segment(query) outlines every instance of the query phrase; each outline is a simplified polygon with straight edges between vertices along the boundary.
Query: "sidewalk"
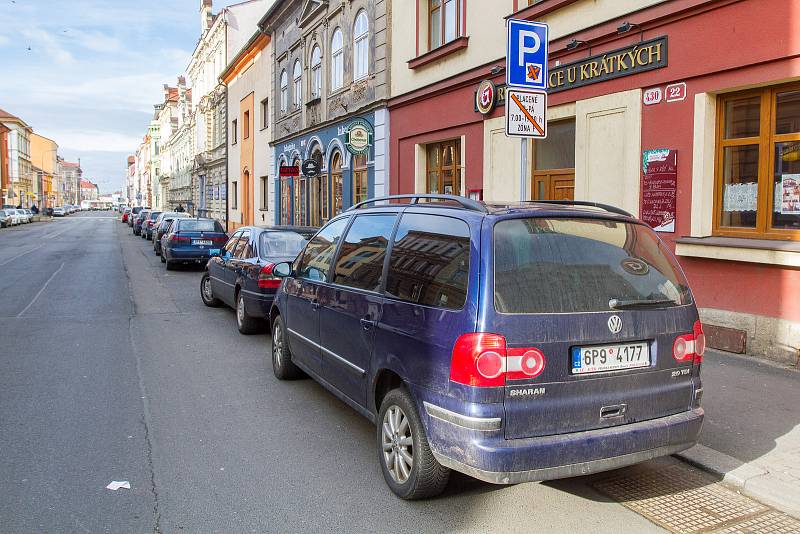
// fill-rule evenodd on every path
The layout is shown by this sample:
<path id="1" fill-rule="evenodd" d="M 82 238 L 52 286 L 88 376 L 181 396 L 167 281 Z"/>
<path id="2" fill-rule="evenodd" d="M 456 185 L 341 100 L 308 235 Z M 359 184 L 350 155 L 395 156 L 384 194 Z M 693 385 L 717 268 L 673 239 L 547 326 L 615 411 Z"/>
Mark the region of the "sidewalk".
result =
<path id="1" fill-rule="evenodd" d="M 705 354 L 702 374 L 704 390 L 702 404 L 707 412 L 699 444 L 677 456 L 694 465 L 723 477 L 723 481 L 738 488 L 743 493 L 800 519 L 800 371 L 780 367 L 747 357 L 709 350 Z"/>

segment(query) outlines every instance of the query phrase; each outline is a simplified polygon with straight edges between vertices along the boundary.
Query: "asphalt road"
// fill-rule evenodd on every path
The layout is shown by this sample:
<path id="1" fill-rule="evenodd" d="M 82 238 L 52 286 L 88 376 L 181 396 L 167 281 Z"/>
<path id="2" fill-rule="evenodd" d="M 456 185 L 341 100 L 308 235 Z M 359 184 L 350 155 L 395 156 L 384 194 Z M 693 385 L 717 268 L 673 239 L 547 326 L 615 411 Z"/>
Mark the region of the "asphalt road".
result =
<path id="1" fill-rule="evenodd" d="M 0 232 L 0 532 L 488 532 L 653 532 L 661 530 L 633 512 L 593 490 L 591 478 L 498 487 L 454 474 L 444 497 L 424 502 L 405 502 L 393 497 L 382 478 L 374 447 L 374 430 L 370 423 L 312 381 L 280 382 L 271 375 L 268 335 L 240 336 L 232 310 L 206 308 L 199 298 L 200 269 L 165 270 L 148 242 L 130 235 L 129 228 L 103 213 L 78 215 Z M 111 480 L 130 481 L 131 489 L 106 490 Z"/>

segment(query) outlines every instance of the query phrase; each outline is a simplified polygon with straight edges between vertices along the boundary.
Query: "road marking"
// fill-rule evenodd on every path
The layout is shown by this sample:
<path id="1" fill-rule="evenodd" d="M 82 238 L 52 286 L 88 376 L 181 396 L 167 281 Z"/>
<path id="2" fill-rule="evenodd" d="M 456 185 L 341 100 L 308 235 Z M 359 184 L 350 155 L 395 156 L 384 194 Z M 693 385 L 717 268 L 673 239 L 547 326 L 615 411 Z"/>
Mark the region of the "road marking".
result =
<path id="1" fill-rule="evenodd" d="M 32 300 L 16 317 L 19 318 L 34 304 L 57 274 L 62 270 L 65 264 L 63 261 L 59 268 L 54 272 L 37 293 Z"/>
<path id="2" fill-rule="evenodd" d="M 39 245 L 39 246 L 22 253 L 7 260 L 2 263 L 0 263 L 0 266 L 3 266 L 21 257 L 37 250 L 43 247 L 45 245 Z"/>

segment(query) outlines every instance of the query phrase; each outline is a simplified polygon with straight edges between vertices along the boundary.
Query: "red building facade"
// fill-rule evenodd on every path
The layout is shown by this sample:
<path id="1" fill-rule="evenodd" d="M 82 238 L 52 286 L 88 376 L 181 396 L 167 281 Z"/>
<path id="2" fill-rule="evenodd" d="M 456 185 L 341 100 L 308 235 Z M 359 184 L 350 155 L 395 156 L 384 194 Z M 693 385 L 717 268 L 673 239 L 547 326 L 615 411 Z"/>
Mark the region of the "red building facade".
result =
<path id="1" fill-rule="evenodd" d="M 800 348 L 800 38 L 800 2 L 780 0 L 673 0 L 659 3 L 641 2 L 645 7 L 559 35 L 550 42 L 549 138 L 533 143 L 526 155 L 529 165 L 522 177 L 527 189 L 519 188 L 521 148 L 506 138 L 502 132 L 504 65 L 502 57 L 413 91 L 395 96 L 390 102 L 390 191 L 396 193 L 439 191 L 481 196 L 494 200 L 575 198 L 613 203 L 644 217 L 653 215 L 654 205 L 667 222 L 659 235 L 675 250 L 693 287 L 712 346 L 796 364 Z M 526 8 L 516 1 L 512 17 L 558 23 L 558 15 L 582 5 L 581 0 L 545 0 Z M 676 158 L 677 180 L 672 191 L 653 191 L 643 163 L 668 155 Z M 491 88 L 494 83 L 491 110 L 478 111 L 477 93 Z M 455 150 L 435 152 L 449 140 L 458 145 Z M 458 180 L 443 183 L 439 177 L 457 171 Z M 446 156 L 452 167 L 441 166 Z"/>

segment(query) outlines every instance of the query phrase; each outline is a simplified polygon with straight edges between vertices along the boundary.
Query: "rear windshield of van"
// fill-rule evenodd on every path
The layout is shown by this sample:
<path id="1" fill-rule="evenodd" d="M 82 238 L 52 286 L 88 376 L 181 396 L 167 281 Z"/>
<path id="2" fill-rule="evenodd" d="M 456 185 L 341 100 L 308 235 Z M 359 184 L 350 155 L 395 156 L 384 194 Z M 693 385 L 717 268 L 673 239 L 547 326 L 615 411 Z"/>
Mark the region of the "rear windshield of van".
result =
<path id="1" fill-rule="evenodd" d="M 179 231 L 188 232 L 217 232 L 221 233 L 225 231 L 220 224 L 214 220 L 182 219 L 179 222 Z"/>
<path id="2" fill-rule="evenodd" d="M 691 295 L 686 281 L 671 254 L 665 250 L 653 231 L 644 225 L 608 220 L 569 218 L 529 218 L 499 221 L 494 228 L 495 309 L 502 313 L 568 313 L 658 308 L 691 303 Z"/>

